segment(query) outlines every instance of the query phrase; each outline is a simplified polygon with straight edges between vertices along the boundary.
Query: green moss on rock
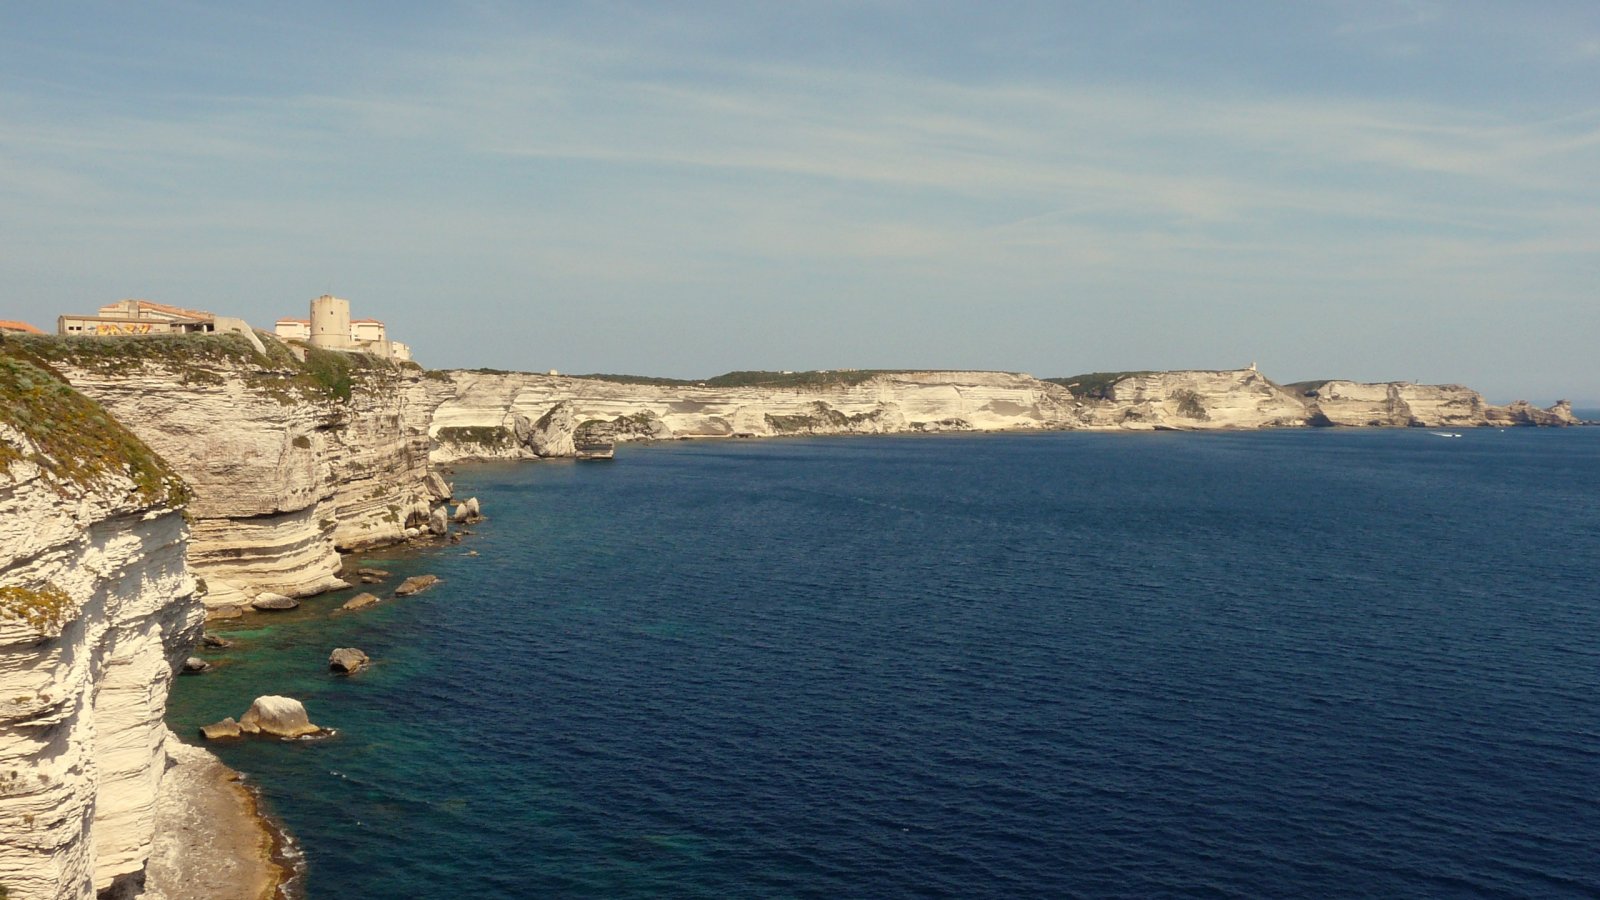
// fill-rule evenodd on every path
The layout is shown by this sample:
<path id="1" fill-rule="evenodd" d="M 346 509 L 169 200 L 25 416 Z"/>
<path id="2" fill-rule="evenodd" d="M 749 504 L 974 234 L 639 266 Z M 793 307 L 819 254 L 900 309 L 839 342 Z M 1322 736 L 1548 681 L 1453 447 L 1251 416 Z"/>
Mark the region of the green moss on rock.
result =
<path id="1" fill-rule="evenodd" d="M 1111 390 L 1116 383 L 1127 378 L 1156 374 L 1152 369 L 1116 372 L 1095 372 L 1067 377 L 1042 379 L 1047 382 L 1062 385 L 1077 398 L 1105 400 L 1111 399 Z"/>
<path id="2" fill-rule="evenodd" d="M 47 583 L 39 588 L 29 588 L 18 586 L 0 586 L 0 620 L 12 620 L 21 621 L 42 634 L 56 633 L 71 619 L 74 609 L 74 605 L 69 595 L 53 584 Z"/>
<path id="3" fill-rule="evenodd" d="M 511 446 L 513 439 L 511 432 L 503 426 L 461 426 L 439 428 L 435 438 L 442 443 L 469 444 L 494 449 L 503 449 Z"/>

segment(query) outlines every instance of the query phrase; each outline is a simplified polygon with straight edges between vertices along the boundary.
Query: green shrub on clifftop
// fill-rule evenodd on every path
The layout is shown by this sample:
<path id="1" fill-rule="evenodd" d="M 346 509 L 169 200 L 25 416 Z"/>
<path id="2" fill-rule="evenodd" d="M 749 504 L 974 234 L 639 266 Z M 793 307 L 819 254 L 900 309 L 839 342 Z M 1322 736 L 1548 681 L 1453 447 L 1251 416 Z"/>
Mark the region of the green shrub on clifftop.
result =
<path id="1" fill-rule="evenodd" d="M 9 338 L 0 340 L 0 422 L 21 432 L 35 447 L 26 456 L 60 487 L 68 483 L 86 489 L 105 486 L 110 478 L 119 475 L 133 480 L 138 497 L 151 504 L 181 505 L 190 497 L 186 484 L 145 444 L 115 421 L 104 409 L 66 384 L 42 361 L 34 358 Z M 0 440 L 0 471 L 7 471 L 25 456 L 24 448 Z"/>
<path id="2" fill-rule="evenodd" d="M 1151 370 L 1136 370 L 1132 371 L 1087 373 L 1070 377 L 1050 378 L 1041 379 L 1047 382 L 1063 386 L 1077 398 L 1109 400 L 1111 388 L 1118 382 L 1126 378 L 1156 374 Z"/>

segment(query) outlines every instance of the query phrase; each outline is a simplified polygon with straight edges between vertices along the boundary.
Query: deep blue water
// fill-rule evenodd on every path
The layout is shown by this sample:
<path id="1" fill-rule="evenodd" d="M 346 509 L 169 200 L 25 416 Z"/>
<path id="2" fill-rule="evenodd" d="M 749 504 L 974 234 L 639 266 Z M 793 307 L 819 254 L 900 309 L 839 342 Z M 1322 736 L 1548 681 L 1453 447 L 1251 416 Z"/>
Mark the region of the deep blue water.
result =
<path id="1" fill-rule="evenodd" d="M 614 463 L 497 465 L 462 469 L 454 481 L 492 516 L 458 547 L 389 560 L 397 574 L 433 571 L 447 580 L 433 591 L 355 615 L 327 615 L 347 594 L 322 598 L 239 637 L 219 672 L 180 680 L 171 720 L 180 731 L 242 711 L 257 693 L 292 693 L 340 736 L 320 742 L 222 745 L 223 759 L 250 774 L 307 851 L 309 897 L 438 897 L 1595 896 L 1600 877 L 1600 429 L 1467 431 L 1457 440 L 1417 431 L 1285 431 L 1219 434 L 1068 434 L 698 443 L 623 448 Z M 348 644 L 368 650 L 378 667 L 350 680 L 324 674 L 327 651 Z"/>

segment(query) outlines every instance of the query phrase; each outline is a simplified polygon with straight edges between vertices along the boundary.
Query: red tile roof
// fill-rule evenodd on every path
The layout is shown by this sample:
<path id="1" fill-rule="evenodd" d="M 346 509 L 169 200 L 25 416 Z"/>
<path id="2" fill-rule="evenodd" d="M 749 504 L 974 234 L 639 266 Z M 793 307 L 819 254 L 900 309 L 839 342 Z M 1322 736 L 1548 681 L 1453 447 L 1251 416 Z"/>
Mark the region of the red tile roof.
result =
<path id="1" fill-rule="evenodd" d="M 11 331 L 35 334 L 44 334 L 42 330 L 28 323 L 14 320 L 0 320 L 0 331 Z"/>

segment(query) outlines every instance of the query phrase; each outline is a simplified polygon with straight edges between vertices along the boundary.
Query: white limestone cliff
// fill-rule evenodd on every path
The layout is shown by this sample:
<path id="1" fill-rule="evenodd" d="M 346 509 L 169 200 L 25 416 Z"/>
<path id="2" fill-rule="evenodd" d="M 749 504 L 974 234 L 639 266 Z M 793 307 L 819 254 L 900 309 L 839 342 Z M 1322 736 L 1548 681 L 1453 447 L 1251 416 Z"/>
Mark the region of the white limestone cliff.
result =
<path id="1" fill-rule="evenodd" d="M 1318 423 L 1351 426 L 1375 426 L 1468 427 L 1484 424 L 1488 405 L 1478 393 L 1460 385 L 1422 385 L 1400 382 L 1366 384 L 1335 380 L 1308 387 L 1306 395 L 1309 400 L 1313 417 Z"/>
<path id="2" fill-rule="evenodd" d="M 1247 429 L 1317 425 L 1410 426 L 1556 425 L 1577 423 L 1567 406 L 1541 411 L 1524 403 L 1494 408 L 1475 392 L 1457 385 L 1365 384 L 1343 381 L 1281 387 L 1251 367 L 1245 369 L 1112 373 L 1046 382 L 1027 375 L 992 372 L 881 372 L 822 379 L 816 383 L 727 386 L 509 373 L 451 371 L 431 385 L 433 456 L 435 463 L 472 459 L 521 459 L 576 455 L 567 442 L 651 440 L 665 438 L 1038 429 L 1177 430 Z"/>
<path id="3" fill-rule="evenodd" d="M 153 843 L 156 797 L 165 767 L 165 702 L 173 674 L 198 634 L 202 609 L 185 562 L 181 485 L 166 467 L 94 407 L 40 371 L 0 356 L 0 390 L 6 402 L 0 413 L 0 838 L 0 884 L 9 900 L 80 900 L 141 877 Z"/>
<path id="4" fill-rule="evenodd" d="M 525 457 L 571 453 L 535 453 L 517 438 L 516 418 L 536 423 L 562 407 L 569 409 L 574 429 L 611 440 L 804 434 L 871 433 L 961 429 L 989 430 L 1069 427 L 1076 423 L 1073 398 L 1063 388 L 1023 375 L 993 372 L 916 372 L 872 374 L 853 383 L 789 387 L 715 387 L 645 384 L 557 376 L 456 371 L 449 373 L 454 390 L 437 404 L 430 432 L 435 436 L 435 462 L 470 457 Z"/>
<path id="5" fill-rule="evenodd" d="M 1306 424 L 1307 411 L 1304 403 L 1263 376 L 1253 368 L 1237 370 L 1136 373 L 1113 381 L 1106 391 L 1106 398 L 1085 408 L 1085 423 L 1095 427 L 1207 429 L 1238 428 L 1292 427 Z"/>
<path id="6" fill-rule="evenodd" d="M 1565 400 L 1547 409 L 1540 409 L 1525 401 L 1517 401 L 1505 406 L 1491 406 L 1478 392 L 1461 385 L 1423 385 L 1406 382 L 1367 383 L 1334 380 L 1323 382 L 1311 382 L 1292 386 L 1307 400 L 1311 424 L 1380 427 L 1406 427 L 1559 426 L 1580 424 Z"/>
<path id="7" fill-rule="evenodd" d="M 314 351 L 311 358 L 269 337 L 265 355 L 237 336 L 102 341 L 90 338 L 34 340 L 23 344 L 155 449 L 194 489 L 189 564 L 205 586 L 208 608 L 240 607 L 264 591 L 298 598 L 341 586 L 339 552 L 403 540 L 406 528 L 424 521 L 441 496 L 429 480 L 426 394 L 409 389 L 422 379 L 420 371 L 363 356 Z"/>

